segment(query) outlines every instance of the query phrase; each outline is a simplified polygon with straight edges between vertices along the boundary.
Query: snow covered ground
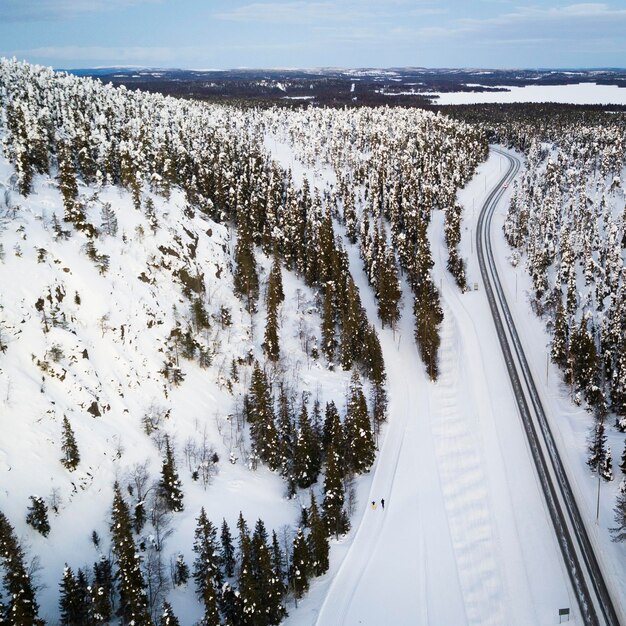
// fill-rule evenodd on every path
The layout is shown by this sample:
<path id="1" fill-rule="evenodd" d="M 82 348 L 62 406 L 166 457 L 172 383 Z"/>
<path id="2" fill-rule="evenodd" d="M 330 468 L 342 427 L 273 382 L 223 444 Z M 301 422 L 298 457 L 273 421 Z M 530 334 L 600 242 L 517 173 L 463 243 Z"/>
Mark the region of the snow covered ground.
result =
<path id="1" fill-rule="evenodd" d="M 303 624 L 334 625 L 390 623 L 400 625 L 455 624 L 558 624 L 558 608 L 570 607 L 576 624 L 576 608 L 532 464 L 483 289 L 461 295 L 447 272 L 442 213 L 434 216 L 431 233 L 436 252 L 435 278 L 441 288 L 445 314 L 440 355 L 441 376 L 436 384 L 428 381 L 412 339 L 412 320 L 405 314 L 395 334 L 389 330 L 379 331 L 389 374 L 390 415 L 378 459 L 369 479 L 360 484 L 358 512 L 349 539 L 333 547 L 331 570 L 315 582 L 309 595 L 286 622 L 290 626 Z M 468 257 L 470 284 L 480 281 L 472 238 L 480 204 L 505 167 L 494 153 L 460 194 L 465 211 L 464 257 Z M 366 288 L 357 251 L 352 250 L 351 265 L 372 320 L 376 304 Z"/>
<path id="2" fill-rule="evenodd" d="M 436 103 L 444 105 L 491 103 L 538 102 L 549 102 L 579 104 L 626 104 L 626 89 L 613 85 L 602 85 L 594 83 L 580 83 L 567 85 L 531 85 L 522 87 L 510 86 L 502 86 L 501 88 L 509 90 L 501 92 L 452 92 L 446 93 L 438 92 L 430 95 L 437 95 Z"/>

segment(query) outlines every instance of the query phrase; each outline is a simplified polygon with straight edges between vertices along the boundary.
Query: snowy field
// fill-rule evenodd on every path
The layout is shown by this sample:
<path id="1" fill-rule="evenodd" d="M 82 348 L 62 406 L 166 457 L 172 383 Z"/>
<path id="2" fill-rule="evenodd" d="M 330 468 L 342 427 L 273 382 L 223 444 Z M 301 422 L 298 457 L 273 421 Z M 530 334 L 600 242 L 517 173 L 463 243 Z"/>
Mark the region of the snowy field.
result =
<path id="1" fill-rule="evenodd" d="M 507 86 L 501 86 L 500 88 L 509 90 L 502 92 L 455 92 L 447 93 L 437 92 L 429 95 L 439 96 L 434 100 L 437 104 L 448 105 L 494 103 L 537 102 L 547 102 L 577 104 L 611 104 L 626 105 L 626 88 L 622 88 L 612 85 L 601 85 L 594 83 L 580 83 L 567 85 L 532 85 L 523 87 Z"/>

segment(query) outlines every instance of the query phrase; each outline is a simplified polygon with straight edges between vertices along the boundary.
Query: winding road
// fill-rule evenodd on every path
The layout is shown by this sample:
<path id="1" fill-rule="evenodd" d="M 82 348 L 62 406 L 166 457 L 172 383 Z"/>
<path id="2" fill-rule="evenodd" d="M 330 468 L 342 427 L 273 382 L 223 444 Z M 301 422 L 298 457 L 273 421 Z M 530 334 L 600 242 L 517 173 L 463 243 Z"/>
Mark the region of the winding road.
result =
<path id="1" fill-rule="evenodd" d="M 494 149 L 508 160 L 508 169 L 497 186 L 487 196 L 480 213 L 476 235 L 476 244 L 480 268 L 496 329 L 524 429 L 565 565 L 578 603 L 581 616 L 586 626 L 619 626 L 619 620 L 600 568 L 562 463 L 539 395 L 536 387 L 501 284 L 493 254 L 490 232 L 494 211 L 505 190 L 504 185 L 514 179 L 522 164 L 516 156 Z"/>

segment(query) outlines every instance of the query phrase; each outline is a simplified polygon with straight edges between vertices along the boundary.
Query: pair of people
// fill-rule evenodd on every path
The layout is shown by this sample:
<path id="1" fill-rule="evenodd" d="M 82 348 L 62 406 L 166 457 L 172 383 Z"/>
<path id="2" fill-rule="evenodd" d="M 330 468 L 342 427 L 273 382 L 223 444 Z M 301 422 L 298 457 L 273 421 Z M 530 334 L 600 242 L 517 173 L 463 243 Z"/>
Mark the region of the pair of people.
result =
<path id="1" fill-rule="evenodd" d="M 385 506 L 385 501 L 383 497 L 380 501 L 382 509 L 384 510 Z M 372 509 L 376 510 L 376 502 L 374 501 L 371 502 Z"/>

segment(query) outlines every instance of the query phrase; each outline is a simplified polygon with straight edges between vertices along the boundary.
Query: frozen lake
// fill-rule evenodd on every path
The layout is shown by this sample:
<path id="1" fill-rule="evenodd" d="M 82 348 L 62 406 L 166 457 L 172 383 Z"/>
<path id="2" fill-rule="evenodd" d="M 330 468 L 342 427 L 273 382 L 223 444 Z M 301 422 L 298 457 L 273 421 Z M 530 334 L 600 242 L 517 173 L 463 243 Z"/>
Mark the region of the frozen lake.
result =
<path id="1" fill-rule="evenodd" d="M 502 86 L 507 92 L 459 92 L 443 93 L 437 92 L 438 97 L 435 102 L 446 105 L 490 103 L 539 102 L 549 102 L 579 104 L 617 104 L 626 105 L 626 88 L 610 85 L 601 85 L 594 83 L 579 83 L 567 85 L 533 85 L 521 87 Z"/>

